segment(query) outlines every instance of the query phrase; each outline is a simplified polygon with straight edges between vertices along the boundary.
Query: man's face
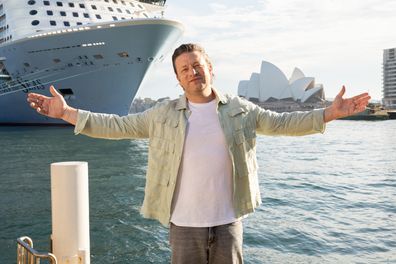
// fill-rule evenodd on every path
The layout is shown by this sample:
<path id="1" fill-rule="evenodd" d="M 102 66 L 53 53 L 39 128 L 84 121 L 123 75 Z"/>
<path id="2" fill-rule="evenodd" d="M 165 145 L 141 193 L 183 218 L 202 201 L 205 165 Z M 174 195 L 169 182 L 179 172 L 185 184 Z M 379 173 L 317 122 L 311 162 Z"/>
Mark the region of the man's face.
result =
<path id="1" fill-rule="evenodd" d="M 192 52 L 185 52 L 178 56 L 175 60 L 176 76 L 179 82 L 186 94 L 188 98 L 192 96 L 202 96 L 200 95 L 211 93 L 212 73 L 212 67 L 208 63 L 202 53 L 198 51 L 194 51 Z"/>

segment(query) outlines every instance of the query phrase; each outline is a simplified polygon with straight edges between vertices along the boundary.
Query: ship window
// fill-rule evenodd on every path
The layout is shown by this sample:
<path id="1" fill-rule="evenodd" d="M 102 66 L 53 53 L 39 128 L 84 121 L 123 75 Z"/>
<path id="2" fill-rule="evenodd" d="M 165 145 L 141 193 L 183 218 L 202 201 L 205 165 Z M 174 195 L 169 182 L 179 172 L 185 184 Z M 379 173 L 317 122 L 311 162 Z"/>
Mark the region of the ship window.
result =
<path id="1" fill-rule="evenodd" d="M 139 3 L 138 6 L 140 9 L 144 9 L 143 8 Z"/>
<path id="2" fill-rule="evenodd" d="M 35 26 L 39 24 L 39 21 L 38 20 L 34 20 L 30 23 L 34 26 Z"/>
<path id="3" fill-rule="evenodd" d="M 101 19 L 101 16 L 98 14 L 95 15 L 97 19 Z"/>
<path id="4" fill-rule="evenodd" d="M 68 21 L 64 21 L 64 25 L 66 26 L 70 26 L 70 23 Z"/>
<path id="5" fill-rule="evenodd" d="M 69 7 L 75 7 L 74 3 L 69 3 Z"/>
<path id="6" fill-rule="evenodd" d="M 96 59 L 103 59 L 104 58 L 101 54 L 97 54 L 92 56 Z"/>
<path id="7" fill-rule="evenodd" d="M 108 3 L 109 3 L 109 0 L 103 0 Z"/>
<path id="8" fill-rule="evenodd" d="M 117 22 L 118 18 L 114 16 L 112 17 L 115 22 L 116 20 Z"/>
<path id="9" fill-rule="evenodd" d="M 145 13 L 142 14 L 147 18 L 148 18 L 148 15 Z"/>
<path id="10" fill-rule="evenodd" d="M 50 20 L 50 25 L 52 26 L 56 26 L 56 21 L 52 20 Z"/>
<path id="11" fill-rule="evenodd" d="M 131 12 L 127 9 L 126 8 L 126 13 L 131 14 Z"/>
<path id="12" fill-rule="evenodd" d="M 66 12 L 64 11 L 60 11 L 60 15 L 62 16 L 66 16 Z"/>
<path id="13" fill-rule="evenodd" d="M 30 15 L 36 15 L 37 14 L 37 10 L 32 10 L 28 13 L 30 13 Z"/>
<path id="14" fill-rule="evenodd" d="M 49 10 L 47 10 L 47 15 L 52 16 L 53 15 L 53 11 Z"/>
<path id="15" fill-rule="evenodd" d="M 85 18 L 89 18 L 89 14 L 87 13 L 83 13 L 83 15 Z"/>
<path id="16" fill-rule="evenodd" d="M 51 5 L 50 4 L 50 2 L 48 1 L 43 1 L 43 4 L 47 6 Z"/>
<path id="17" fill-rule="evenodd" d="M 114 3 L 117 4 L 117 0 L 113 0 Z"/>
<path id="18" fill-rule="evenodd" d="M 63 6 L 63 3 L 61 2 L 57 2 L 57 6 Z"/>
<path id="19" fill-rule="evenodd" d="M 112 7 L 108 7 L 108 10 L 112 12 L 113 12 L 113 8 Z"/>
<path id="20" fill-rule="evenodd" d="M 85 5 L 80 3 L 80 5 L 79 3 L 80 8 L 85 8 Z"/>
<path id="21" fill-rule="evenodd" d="M 117 8 L 117 11 L 120 13 L 122 13 L 122 10 L 119 8 Z"/>
<path id="22" fill-rule="evenodd" d="M 125 58 L 129 57 L 129 54 L 128 53 L 124 51 L 125 52 L 122 52 L 118 53 L 118 56 Z"/>
<path id="23" fill-rule="evenodd" d="M 30 64 L 25 62 L 24 65 L 26 67 L 30 67 Z"/>
<path id="24" fill-rule="evenodd" d="M 126 6 L 125 1 L 122 1 L 121 2 L 124 6 L 125 4 Z"/>
<path id="25" fill-rule="evenodd" d="M 92 9 L 97 10 L 97 7 L 95 5 L 91 5 Z"/>
<path id="26" fill-rule="evenodd" d="M 29 0 L 28 3 L 30 5 L 34 5 L 36 2 L 33 0 Z"/>
<path id="27" fill-rule="evenodd" d="M 72 95 L 74 94 L 72 90 L 73 89 L 67 88 L 60 88 L 58 89 L 60 93 L 64 96 L 67 95 Z"/>
<path id="28" fill-rule="evenodd" d="M 77 22 L 76 25 L 82 25 L 84 23 L 80 22 Z"/>
<path id="29" fill-rule="evenodd" d="M 79 16 L 77 12 L 73 12 L 72 15 L 73 13 L 73 17 L 78 17 Z"/>
<path id="30" fill-rule="evenodd" d="M 135 6 L 131 1 L 130 4 L 132 7 L 136 7 Z"/>

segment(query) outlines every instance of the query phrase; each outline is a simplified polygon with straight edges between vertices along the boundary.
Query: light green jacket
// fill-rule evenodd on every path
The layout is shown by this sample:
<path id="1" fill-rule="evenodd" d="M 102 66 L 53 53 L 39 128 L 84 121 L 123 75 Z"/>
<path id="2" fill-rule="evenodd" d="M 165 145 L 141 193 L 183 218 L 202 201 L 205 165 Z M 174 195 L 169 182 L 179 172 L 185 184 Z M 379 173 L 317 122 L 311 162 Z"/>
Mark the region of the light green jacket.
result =
<path id="1" fill-rule="evenodd" d="M 149 138 L 149 147 L 148 166 L 144 199 L 141 211 L 144 217 L 156 219 L 166 226 L 169 224 L 171 213 L 171 206 L 180 164 L 182 157 L 188 117 L 191 113 L 188 108 L 186 98 L 183 94 L 179 99 L 159 103 L 154 107 L 142 113 L 120 117 L 116 115 L 100 114 L 79 110 L 78 119 L 75 129 L 76 134 L 81 133 L 93 137 L 115 139 Z M 233 202 L 236 218 L 252 212 L 261 202 L 257 173 L 256 146 L 256 133 L 268 135 L 288 135 L 292 136 L 305 135 L 319 132 L 323 134 L 325 127 L 323 116 L 323 109 L 315 110 L 309 112 L 277 113 L 263 109 L 248 101 L 235 96 L 223 95 L 214 89 L 218 105 L 217 110 L 221 126 L 224 132 L 233 166 Z"/>

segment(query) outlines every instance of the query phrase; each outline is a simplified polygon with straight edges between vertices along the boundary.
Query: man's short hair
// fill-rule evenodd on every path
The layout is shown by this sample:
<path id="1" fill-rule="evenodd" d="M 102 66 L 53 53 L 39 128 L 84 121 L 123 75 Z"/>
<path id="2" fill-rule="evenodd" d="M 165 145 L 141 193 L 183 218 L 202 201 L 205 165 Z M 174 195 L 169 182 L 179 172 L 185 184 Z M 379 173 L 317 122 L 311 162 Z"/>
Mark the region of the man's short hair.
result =
<path id="1" fill-rule="evenodd" d="M 175 65 L 175 61 L 177 57 L 184 53 L 188 52 L 199 51 L 204 57 L 209 66 L 211 66 L 211 62 L 208 56 L 203 47 L 198 44 L 192 43 L 186 43 L 188 44 L 183 44 L 176 48 L 172 56 L 172 63 L 175 74 L 177 75 L 177 73 Z"/>

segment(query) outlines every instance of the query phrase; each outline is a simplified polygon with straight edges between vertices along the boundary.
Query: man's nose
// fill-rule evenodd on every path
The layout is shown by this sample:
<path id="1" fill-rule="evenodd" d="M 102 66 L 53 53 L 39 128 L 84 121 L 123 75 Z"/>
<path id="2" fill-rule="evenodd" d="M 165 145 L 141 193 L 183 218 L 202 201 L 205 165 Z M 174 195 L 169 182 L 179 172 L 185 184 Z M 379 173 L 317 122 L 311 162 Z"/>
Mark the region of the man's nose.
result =
<path id="1" fill-rule="evenodd" d="M 193 76 L 197 75 L 198 73 L 198 72 L 193 66 L 192 68 L 192 72 Z"/>

